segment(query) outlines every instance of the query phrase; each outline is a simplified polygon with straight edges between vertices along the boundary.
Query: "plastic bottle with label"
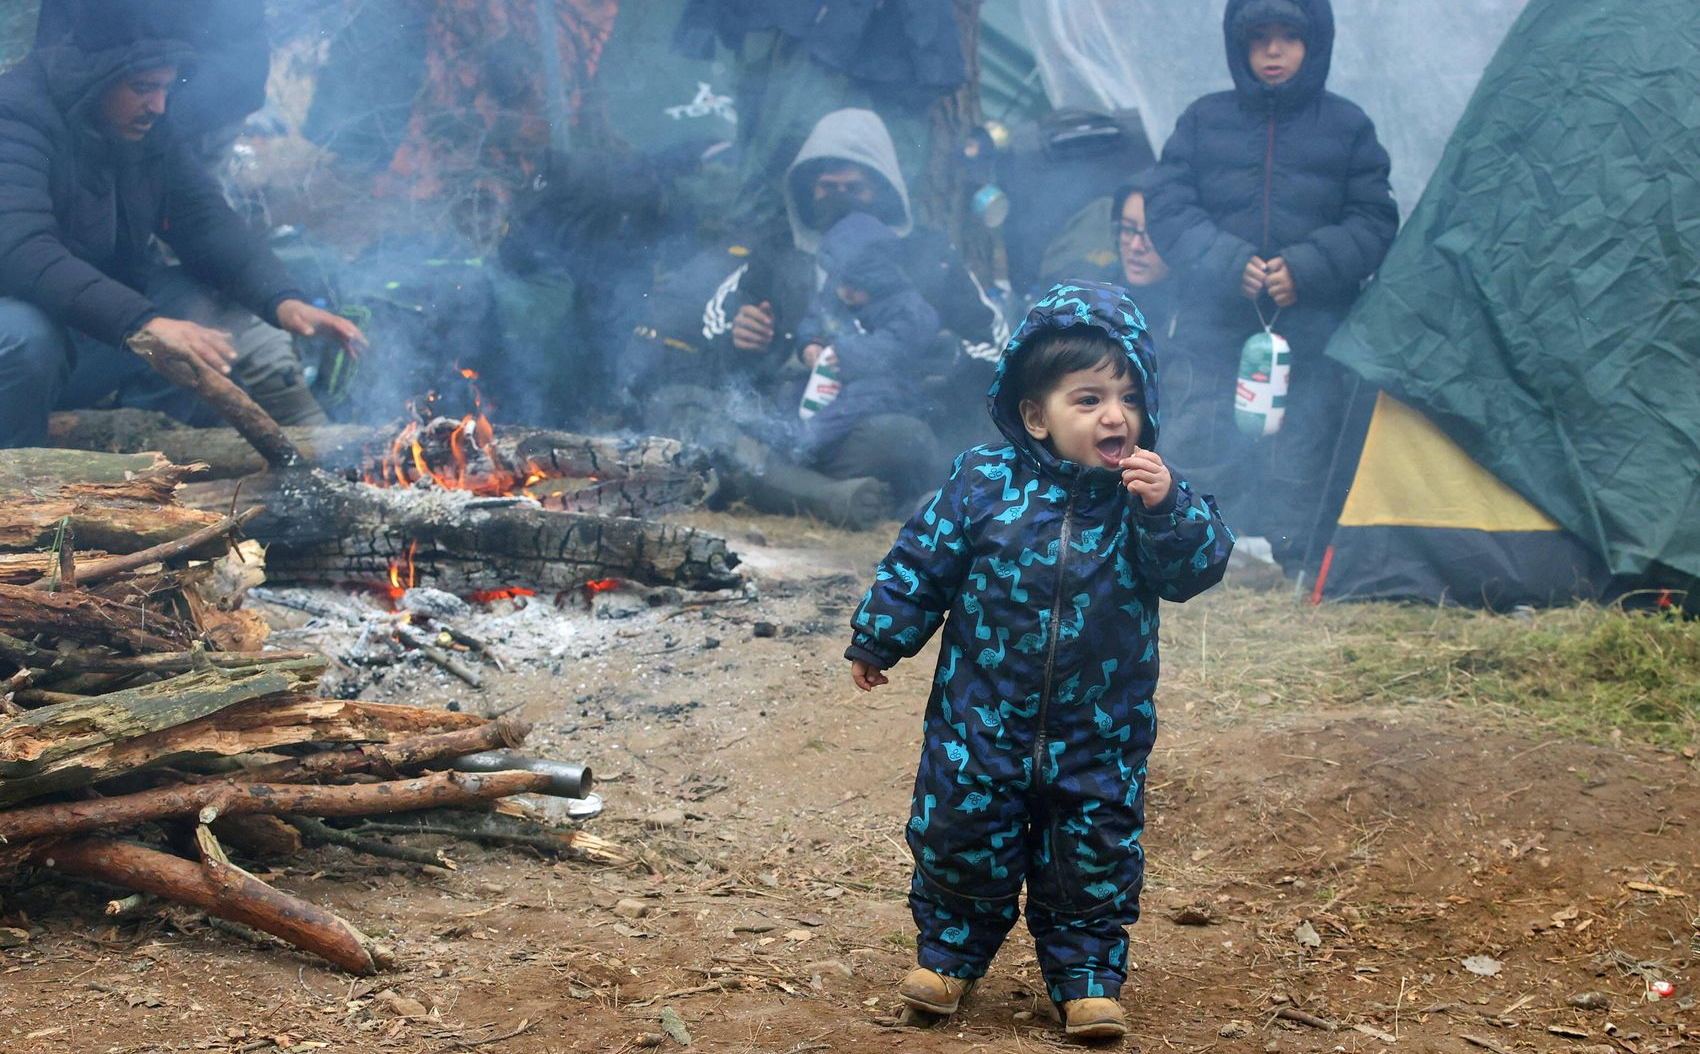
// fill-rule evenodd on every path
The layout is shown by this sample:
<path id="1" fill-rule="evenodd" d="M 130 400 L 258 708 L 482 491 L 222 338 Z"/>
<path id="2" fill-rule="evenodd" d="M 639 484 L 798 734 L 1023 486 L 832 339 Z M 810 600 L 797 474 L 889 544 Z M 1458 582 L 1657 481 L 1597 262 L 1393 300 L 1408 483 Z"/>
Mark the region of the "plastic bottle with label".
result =
<path id="1" fill-rule="evenodd" d="M 1234 421 L 1241 432 L 1253 436 L 1270 436 L 1279 431 L 1283 421 L 1289 377 L 1290 348 L 1286 340 L 1270 329 L 1249 337 L 1242 347 L 1235 394 Z"/>
<path id="2" fill-rule="evenodd" d="M 799 417 L 804 420 L 810 419 L 836 399 L 842 386 L 838 377 L 836 356 L 831 347 L 827 347 L 821 351 L 810 374 L 801 399 L 798 411 Z"/>

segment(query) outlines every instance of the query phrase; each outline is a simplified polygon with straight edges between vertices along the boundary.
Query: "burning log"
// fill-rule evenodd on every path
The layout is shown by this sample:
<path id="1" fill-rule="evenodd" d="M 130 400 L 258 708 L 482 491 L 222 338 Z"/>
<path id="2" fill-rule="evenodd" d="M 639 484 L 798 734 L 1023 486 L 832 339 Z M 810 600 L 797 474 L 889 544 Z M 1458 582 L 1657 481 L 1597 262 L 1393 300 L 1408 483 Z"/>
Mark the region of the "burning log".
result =
<path id="1" fill-rule="evenodd" d="M 210 854 L 199 864 L 141 846 L 100 838 L 90 838 L 54 846 L 43 864 L 62 873 L 92 878 L 197 907 L 211 915 L 252 926 L 321 957 L 350 972 L 364 976 L 390 964 L 391 955 L 337 915 L 272 888 L 219 854 Z"/>
<path id="2" fill-rule="evenodd" d="M 243 493 L 270 509 L 250 525 L 249 534 L 267 546 L 267 570 L 274 581 L 331 584 L 359 581 L 386 584 L 391 568 L 409 559 L 418 582 L 464 595 L 503 590 L 519 584 L 539 592 L 567 591 L 594 580 L 621 578 L 648 584 L 712 590 L 742 584 L 733 569 L 738 561 L 720 537 L 690 527 L 644 520 L 541 510 L 524 499 L 482 499 L 464 491 L 411 488 L 380 488 L 314 474 L 310 483 L 291 473 L 250 478 Z"/>

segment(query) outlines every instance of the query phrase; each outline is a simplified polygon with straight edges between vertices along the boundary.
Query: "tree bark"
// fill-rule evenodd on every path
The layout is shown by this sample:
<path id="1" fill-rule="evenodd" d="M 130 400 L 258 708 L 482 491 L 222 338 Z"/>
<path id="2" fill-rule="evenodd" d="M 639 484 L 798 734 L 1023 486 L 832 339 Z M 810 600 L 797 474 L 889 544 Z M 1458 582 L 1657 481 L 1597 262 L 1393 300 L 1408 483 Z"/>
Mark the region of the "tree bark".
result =
<path id="1" fill-rule="evenodd" d="M 88 766 L 100 765 L 99 779 L 148 768 L 312 743 L 384 742 L 483 725 L 485 720 L 474 715 L 405 705 L 336 700 L 281 697 L 263 698 L 245 702 L 194 721 L 130 739 L 82 759 Z"/>
<path id="2" fill-rule="evenodd" d="M 48 804 L 0 811 L 0 839 L 13 842 L 49 836 L 70 836 L 103 829 L 113 831 L 164 818 L 196 816 L 202 824 L 227 816 L 298 814 L 316 816 L 360 816 L 446 807 L 460 807 L 511 795 L 543 791 L 550 781 L 547 774 L 518 771 L 493 773 L 440 772 L 407 780 L 348 785 L 258 784 L 221 782 L 195 785 L 173 785 L 131 794 L 83 801 Z"/>
<path id="3" fill-rule="evenodd" d="M 392 774 L 442 759 L 519 746 L 529 731 L 529 723 L 508 718 L 502 718 L 488 723 L 448 732 L 410 738 L 391 743 L 364 745 L 341 751 L 324 751 L 247 770 L 241 774 L 244 781 L 286 783 L 359 773 L 375 772 Z"/>
<path id="4" fill-rule="evenodd" d="M 175 488 L 194 466 L 157 464 L 146 473 L 118 481 L 100 480 L 113 472 L 106 460 L 116 455 L 78 454 L 88 465 L 65 464 L 60 468 L 65 474 L 54 481 L 31 475 L 40 464 L 35 457 L 26 464 L 10 457 L 17 451 L 0 451 L 0 550 L 37 550 L 51 547 L 60 525 L 67 517 L 80 545 L 122 555 L 178 539 L 220 520 L 219 514 L 184 507 L 176 503 Z M 220 547 L 211 546 L 193 555 L 216 555 Z M 80 478 L 93 476 L 96 482 L 78 482 Z M 119 457 L 120 462 L 133 463 L 135 459 Z"/>
<path id="5" fill-rule="evenodd" d="M 140 766 L 140 762 L 123 767 L 115 758 L 147 756 L 141 748 L 150 742 L 150 735 L 181 726 L 243 702 L 268 696 L 310 691 L 325 663 L 316 659 L 233 673 L 217 670 L 198 671 L 153 684 L 39 709 L 0 723 L 0 806 L 49 791 L 81 786 Z M 42 599 L 52 599 L 55 594 L 31 594 Z"/>
<path id="6" fill-rule="evenodd" d="M 230 862 L 211 858 L 199 864 L 137 845 L 94 838 L 54 846 L 44 862 L 47 867 L 63 873 L 98 879 L 195 907 L 217 917 L 239 922 L 276 936 L 355 974 L 370 975 L 387 963 L 387 954 L 345 920 L 312 904 L 276 890 Z"/>
<path id="7" fill-rule="evenodd" d="M 125 572 L 138 569 L 149 564 L 184 557 L 240 528 L 264 511 L 256 507 L 235 516 L 226 517 L 174 540 L 120 556 L 87 562 L 76 568 L 75 579 L 85 587 Z M 53 579 L 49 576 L 30 584 L 33 588 L 45 590 Z"/>
<path id="8" fill-rule="evenodd" d="M 502 505 L 461 492 L 413 488 L 379 488 L 316 473 L 273 474 L 251 478 L 244 487 L 244 498 L 264 504 L 269 510 L 250 524 L 247 535 L 267 546 L 267 576 L 274 582 L 337 584 L 361 581 L 387 587 L 390 567 L 412 563 L 414 582 L 462 594 L 520 586 L 546 592 L 574 589 L 593 579 L 617 578 L 696 589 L 729 588 L 742 582 L 732 569 L 739 562 L 720 537 L 690 527 L 638 519 L 541 510 L 527 502 Z"/>
<path id="9" fill-rule="evenodd" d="M 188 628 L 169 616 L 114 602 L 86 592 L 49 593 L 22 586 L 0 584 L 0 627 L 15 638 L 28 638 L 40 633 L 61 641 L 105 646 L 129 652 L 148 651 L 177 651 L 187 648 L 194 636 Z"/>

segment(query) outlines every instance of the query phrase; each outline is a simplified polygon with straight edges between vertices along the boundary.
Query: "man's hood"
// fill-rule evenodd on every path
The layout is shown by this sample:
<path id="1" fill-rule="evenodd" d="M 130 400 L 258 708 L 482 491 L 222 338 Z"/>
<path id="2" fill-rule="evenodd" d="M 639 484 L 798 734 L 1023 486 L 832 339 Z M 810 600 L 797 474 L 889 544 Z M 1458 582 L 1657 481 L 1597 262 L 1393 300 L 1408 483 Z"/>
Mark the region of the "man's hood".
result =
<path id="1" fill-rule="evenodd" d="M 883 179 L 887 183 L 890 215 L 880 215 L 899 238 L 908 235 L 913 227 L 907 188 L 898 164 L 894 146 L 883 120 L 871 110 L 850 108 L 829 112 L 818 121 L 787 171 L 784 186 L 787 213 L 796 247 L 813 255 L 819 248 L 823 233 L 808 225 L 808 201 L 814 175 L 828 159 L 856 162 Z M 876 201 L 874 211 L 879 212 L 880 202 Z"/>
<path id="2" fill-rule="evenodd" d="M 1238 93 L 1243 100 L 1261 109 L 1271 106 L 1281 109 L 1293 108 L 1309 102 L 1324 90 L 1330 69 L 1335 27 L 1330 0 L 1229 0 L 1224 13 L 1223 28 L 1227 62 Z M 1306 49 L 1304 61 L 1298 73 L 1289 81 L 1273 86 L 1263 84 L 1252 70 L 1248 56 L 1248 41 L 1241 36 L 1242 27 L 1273 21 L 1287 21 L 1279 15 L 1283 9 L 1298 8 L 1306 23 L 1303 33 Z"/>
<path id="3" fill-rule="evenodd" d="M 1035 304 L 1010 340 L 1000 360 L 988 396 L 989 412 L 1002 434 L 1039 467 L 1057 472 L 1062 463 L 1043 445 L 1028 434 L 1021 420 L 1018 395 L 1013 389 L 1014 364 L 1032 338 L 1041 332 L 1083 325 L 1097 327 L 1119 343 L 1128 357 L 1143 398 L 1146 420 L 1143 447 L 1155 449 L 1158 437 L 1159 409 L 1155 355 L 1143 315 L 1127 291 L 1119 285 L 1082 281 L 1060 282 Z"/>
<path id="4" fill-rule="evenodd" d="M 168 66 L 177 66 L 180 78 L 190 72 L 195 50 L 181 41 L 162 39 L 144 39 L 113 47 L 90 51 L 70 44 L 37 49 L 30 58 L 38 64 L 54 107 L 72 124 L 93 119 L 101 96 L 124 77 L 143 71 Z"/>

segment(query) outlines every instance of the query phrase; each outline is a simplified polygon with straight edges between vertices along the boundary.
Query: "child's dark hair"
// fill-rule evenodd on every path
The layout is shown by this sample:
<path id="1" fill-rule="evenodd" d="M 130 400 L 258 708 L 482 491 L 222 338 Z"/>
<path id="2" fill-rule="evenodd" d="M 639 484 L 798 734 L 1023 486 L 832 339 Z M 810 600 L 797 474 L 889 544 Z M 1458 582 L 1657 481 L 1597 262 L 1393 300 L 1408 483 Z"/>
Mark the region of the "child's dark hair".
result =
<path id="1" fill-rule="evenodd" d="M 1079 324 L 1057 329 L 1048 329 L 1030 338 L 1022 348 L 1014 379 L 1016 400 L 1041 400 L 1052 391 L 1066 374 L 1079 370 L 1092 370 L 1109 361 L 1117 378 L 1125 376 L 1132 368 L 1124 346 L 1103 330 L 1088 324 Z"/>

